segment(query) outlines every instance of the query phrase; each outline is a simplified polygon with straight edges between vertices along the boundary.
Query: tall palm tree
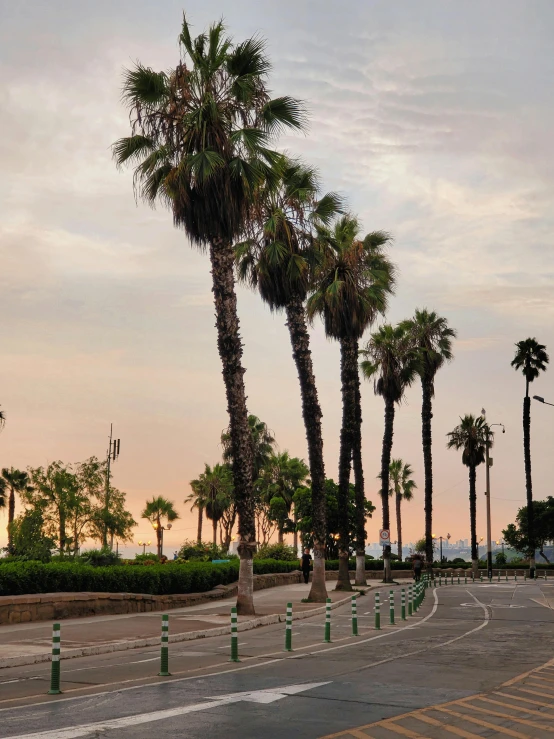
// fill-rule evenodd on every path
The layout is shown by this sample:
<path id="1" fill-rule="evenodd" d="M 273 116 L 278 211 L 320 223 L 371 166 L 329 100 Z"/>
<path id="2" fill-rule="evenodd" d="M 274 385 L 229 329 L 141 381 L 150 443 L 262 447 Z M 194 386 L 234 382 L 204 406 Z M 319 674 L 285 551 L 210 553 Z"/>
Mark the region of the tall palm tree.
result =
<path id="1" fill-rule="evenodd" d="M 147 502 L 144 509 L 141 514 L 141 517 L 150 521 L 155 530 L 157 539 L 157 551 L 158 557 L 162 557 L 163 537 L 163 524 L 170 524 L 180 517 L 174 507 L 174 503 L 161 496 L 156 496 Z"/>
<path id="2" fill-rule="evenodd" d="M 294 359 L 299 379 L 303 417 L 306 434 L 311 481 L 312 511 L 312 525 L 314 540 L 314 568 L 309 600 L 324 603 L 327 596 L 325 577 L 325 543 L 326 539 L 325 478 L 321 424 L 322 415 L 314 374 L 305 310 L 305 304 L 315 265 L 321 256 L 316 237 L 319 228 L 329 223 L 342 206 L 340 198 L 334 192 L 320 197 L 318 177 L 315 170 L 283 158 L 281 177 L 276 184 L 269 183 L 257 204 L 248 239 L 236 246 L 236 255 L 239 278 L 258 289 L 263 300 L 275 311 L 285 310 Z"/>
<path id="3" fill-rule="evenodd" d="M 428 566 L 432 568 L 433 558 L 432 513 L 433 503 L 432 444 L 432 403 L 435 391 L 435 376 L 445 363 L 452 360 L 452 341 L 457 335 L 455 330 L 449 327 L 446 319 L 424 308 L 416 310 L 413 318 L 404 321 L 400 324 L 407 332 L 411 342 L 418 355 L 418 372 L 422 387 L 422 411 L 421 409 L 425 489 L 425 525 L 426 559 Z"/>
<path id="4" fill-rule="evenodd" d="M 525 472 L 528 518 L 527 522 L 528 532 L 530 567 L 530 579 L 535 578 L 535 540 L 531 466 L 530 433 L 530 415 L 531 399 L 529 395 L 529 385 L 538 377 L 540 373 L 545 371 L 549 360 L 545 345 L 539 344 L 535 338 L 529 338 L 516 343 L 516 354 L 510 365 L 515 369 L 522 371 L 526 382 L 526 390 L 523 402 L 523 425 Z"/>
<path id="5" fill-rule="evenodd" d="M 383 397 L 385 407 L 384 430 L 381 461 L 381 496 L 383 511 L 383 529 L 390 530 L 389 493 L 389 471 L 392 451 L 394 427 L 395 405 L 401 402 L 407 388 L 413 383 L 416 373 L 415 356 L 403 327 L 399 325 L 395 327 L 387 324 L 379 328 L 371 337 L 365 349 L 362 353 L 365 359 L 361 364 L 362 372 L 367 379 L 374 378 L 374 393 Z M 390 558 L 391 549 L 389 545 L 384 548 L 384 582 L 392 582 Z"/>
<path id="6" fill-rule="evenodd" d="M 275 176 L 278 156 L 270 147 L 273 139 L 281 130 L 302 130 L 305 118 L 302 106 L 290 97 L 270 98 L 266 79 L 271 66 L 265 54 L 264 42 L 257 37 L 235 44 L 226 33 L 222 22 L 212 25 L 207 32 L 192 39 L 188 22 L 184 17 L 180 37 L 181 59 L 171 71 L 155 71 L 138 63 L 124 75 L 123 98 L 130 110 L 131 136 L 118 140 L 113 148 L 116 164 L 133 164 L 135 189 L 151 205 L 160 200 L 171 209 L 175 225 L 184 229 L 191 243 L 210 252 L 218 344 L 229 412 L 235 496 L 239 517 L 238 531 L 240 564 L 237 609 L 242 614 L 254 614 L 252 557 L 256 548 L 250 441 L 234 276 L 234 243 L 244 232 L 254 196 L 264 181 Z"/>
<path id="7" fill-rule="evenodd" d="M 411 465 L 408 463 L 404 463 L 402 459 L 393 459 L 390 464 L 389 469 L 390 476 L 389 485 L 389 494 L 395 496 L 396 509 L 397 529 L 398 559 L 402 562 L 402 536 L 401 505 L 402 501 L 411 501 L 413 497 L 413 491 L 418 487 L 412 478 L 413 472 Z"/>
<path id="8" fill-rule="evenodd" d="M 312 320 L 316 314 L 323 318 L 326 335 L 340 342 L 341 360 L 341 384 L 343 412 L 340 436 L 339 471 L 339 571 L 336 590 L 351 590 L 348 565 L 349 547 L 348 499 L 352 459 L 354 463 L 357 519 L 356 534 L 356 584 L 365 584 L 365 497 L 361 451 L 361 426 L 362 420 L 359 372 L 358 367 L 359 341 L 367 327 L 373 323 L 378 314 L 385 314 L 388 298 L 394 287 L 394 268 L 383 250 L 390 239 L 390 235 L 382 231 L 370 233 L 361 241 L 358 237 L 360 226 L 358 219 L 350 215 L 344 215 L 334 224 L 334 228 L 323 236 L 326 246 L 324 259 L 316 275 L 315 289 L 307 304 L 308 317 Z"/>
<path id="9" fill-rule="evenodd" d="M 205 502 L 202 487 L 199 479 L 190 480 L 191 492 L 184 500 L 185 503 L 191 503 L 190 511 L 198 510 L 197 540 L 198 545 L 202 543 L 203 517 L 204 516 Z"/>
<path id="10" fill-rule="evenodd" d="M 0 476 L 4 489 L 9 492 L 8 503 L 8 553 L 12 554 L 13 550 L 11 524 L 13 524 L 15 513 L 15 501 L 16 493 L 20 494 L 33 491 L 32 490 L 28 473 L 11 467 L 12 468 L 2 468 Z"/>
<path id="11" fill-rule="evenodd" d="M 462 463 L 469 468 L 470 529 L 471 539 L 471 554 L 474 573 L 478 574 L 478 548 L 476 534 L 476 467 L 485 462 L 487 425 L 483 416 L 476 417 L 470 414 L 460 418 L 461 423 L 446 435 L 450 438 L 447 443 L 448 449 L 462 450 Z M 493 432 L 489 432 L 489 449 L 493 443 Z"/>

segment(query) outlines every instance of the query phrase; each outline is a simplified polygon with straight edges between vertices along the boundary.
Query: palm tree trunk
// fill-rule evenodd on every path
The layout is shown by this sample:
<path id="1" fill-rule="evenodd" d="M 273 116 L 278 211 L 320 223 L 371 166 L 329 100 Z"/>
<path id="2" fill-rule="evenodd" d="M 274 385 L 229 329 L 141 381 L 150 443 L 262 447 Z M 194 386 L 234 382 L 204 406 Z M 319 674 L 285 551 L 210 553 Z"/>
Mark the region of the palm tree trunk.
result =
<path id="1" fill-rule="evenodd" d="M 361 396 L 358 362 L 356 358 L 355 407 L 355 433 L 352 457 L 353 461 L 355 492 L 356 539 L 356 566 L 355 585 L 366 585 L 365 568 L 365 546 L 366 542 L 365 519 L 365 489 L 362 459 L 362 435 L 361 431 L 362 425 Z M 358 357 L 358 341 L 355 345 L 356 357 Z"/>
<path id="2" fill-rule="evenodd" d="M 432 399 L 434 391 L 433 380 L 425 377 L 422 380 L 422 439 L 424 466 L 425 489 L 424 494 L 425 518 L 425 555 L 428 569 L 432 569 L 434 556 L 433 547 L 432 524 L 433 490 L 432 455 Z"/>
<path id="3" fill-rule="evenodd" d="M 475 466 L 470 466 L 469 471 L 469 479 L 470 517 L 471 552 L 473 573 L 477 576 L 479 567 L 478 562 L 478 552 L 476 530 L 476 470 Z"/>
<path id="4" fill-rule="evenodd" d="M 157 554 L 159 560 L 160 558 L 161 561 L 162 553 L 162 539 L 163 533 L 160 525 L 159 524 L 156 530 L 157 544 Z"/>
<path id="5" fill-rule="evenodd" d="M 312 516 L 314 547 L 314 558 L 312 582 L 308 600 L 315 602 L 325 602 L 327 595 L 325 576 L 326 507 L 325 494 L 325 476 L 321 422 L 322 414 L 316 386 L 303 301 L 295 296 L 286 307 L 287 321 L 293 354 L 299 378 L 302 401 L 302 412 L 306 433 L 311 480 Z"/>
<path id="6" fill-rule="evenodd" d="M 396 493 L 396 507 L 397 529 L 398 558 L 398 559 L 402 563 L 402 534 L 401 511 L 401 506 L 402 496 Z"/>
<path id="7" fill-rule="evenodd" d="M 232 245 L 219 241 L 210 244 L 210 252 L 219 354 L 221 359 L 230 421 L 229 429 L 235 499 L 239 516 L 238 527 L 239 540 L 238 551 L 240 559 L 237 605 L 238 615 L 254 615 L 253 582 L 253 557 L 256 547 L 255 514 L 252 486 L 252 443 L 248 420 L 242 361 L 242 344 L 239 331 L 234 275 L 234 253 Z"/>
<path id="8" fill-rule="evenodd" d="M 337 505 L 338 503 L 339 569 L 336 590 L 352 591 L 349 574 L 349 503 L 351 464 L 356 432 L 356 384 L 358 355 L 357 350 L 357 344 L 355 340 L 343 338 L 340 342 L 341 352 L 341 389 L 343 410 L 340 437 L 340 443 Z"/>
<path id="9" fill-rule="evenodd" d="M 385 417 L 383 443 L 381 465 L 381 494 L 383 514 L 383 529 L 390 530 L 389 493 L 389 470 L 391 458 L 393 441 L 395 408 L 394 401 L 387 398 L 385 400 Z M 384 562 L 384 583 L 392 582 L 390 554 L 391 554 L 391 547 L 389 545 L 384 548 L 383 558 Z"/>
<path id="10" fill-rule="evenodd" d="M 15 490 L 13 486 L 10 486 L 9 496 L 8 503 L 8 525 L 7 529 L 8 533 L 8 553 L 13 555 L 13 544 L 12 525 L 14 520 L 15 512 Z"/>
<path id="11" fill-rule="evenodd" d="M 282 529 L 279 525 L 278 536 L 278 544 L 282 545 L 284 542 L 284 534 Z"/>
<path id="12" fill-rule="evenodd" d="M 529 549 L 528 553 L 529 561 L 529 577 L 534 580 L 535 574 L 535 554 L 536 544 L 534 538 L 534 516 L 532 486 L 531 465 L 530 438 L 530 410 L 531 400 L 527 393 L 524 399 L 523 410 L 524 453 L 527 506 L 527 521 L 528 529 L 527 533 L 529 544 Z"/>
<path id="13" fill-rule="evenodd" d="M 200 545 L 202 541 L 203 515 L 203 506 L 200 505 L 198 508 L 198 518 L 197 539 L 197 543 Z"/>
<path id="14" fill-rule="evenodd" d="M 298 518 L 296 508 L 296 506 L 294 506 L 294 522 L 293 543 L 293 547 L 296 555 L 297 553 L 298 555 L 298 535 L 297 528 Z"/>
<path id="15" fill-rule="evenodd" d="M 214 550 L 217 546 L 217 519 L 214 518 L 212 521 L 212 543 Z"/>

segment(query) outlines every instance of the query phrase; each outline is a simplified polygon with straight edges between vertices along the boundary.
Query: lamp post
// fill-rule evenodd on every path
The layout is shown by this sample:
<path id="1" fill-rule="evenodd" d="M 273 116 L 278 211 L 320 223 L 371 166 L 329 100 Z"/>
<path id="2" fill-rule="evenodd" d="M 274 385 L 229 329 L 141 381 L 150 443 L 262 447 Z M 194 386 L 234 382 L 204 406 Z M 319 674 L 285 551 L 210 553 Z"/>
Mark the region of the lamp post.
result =
<path id="1" fill-rule="evenodd" d="M 151 545 L 151 541 L 150 540 L 146 542 L 145 540 L 144 542 L 139 540 L 138 543 L 138 545 L 143 547 L 143 555 L 145 554 L 145 550 L 146 546 L 150 546 Z"/>
<path id="2" fill-rule="evenodd" d="M 485 494 L 487 503 L 486 507 L 487 513 L 487 576 L 490 581 L 492 578 L 492 546 L 491 523 L 490 488 L 490 467 L 492 467 L 493 459 L 489 456 L 489 452 L 491 444 L 491 437 L 493 433 L 490 428 L 493 426 L 501 426 L 503 435 L 506 429 L 502 423 L 488 424 L 485 417 L 486 413 L 482 408 L 482 415 L 485 422 L 485 452 L 486 474 L 486 490 Z"/>
<path id="3" fill-rule="evenodd" d="M 163 533 L 165 529 L 169 530 L 172 528 L 172 524 L 168 522 L 165 527 L 161 525 L 159 521 L 153 521 L 152 525 L 158 536 L 158 532 L 159 530 L 158 543 L 158 557 L 161 559 L 163 556 Z"/>
<path id="4" fill-rule="evenodd" d="M 442 566 L 442 561 L 443 557 L 442 552 L 443 551 L 442 546 L 443 538 L 447 538 L 448 543 L 451 537 L 451 536 L 448 532 L 446 536 L 446 537 L 441 536 L 443 535 L 437 536 L 432 534 L 432 539 L 439 539 L 440 543 L 440 563 Z"/>
<path id="5" fill-rule="evenodd" d="M 528 511 L 527 518 L 528 516 L 528 536 L 529 542 L 533 550 L 533 554 L 530 565 L 534 561 L 535 549 L 534 542 L 530 541 L 534 538 L 534 531 L 532 531 L 532 511 Z M 554 406 L 554 404 L 547 401 L 541 396 L 534 395 L 533 398 L 539 402 L 546 405 Z M 531 580 L 535 578 L 535 569 L 530 568 L 529 576 Z"/>

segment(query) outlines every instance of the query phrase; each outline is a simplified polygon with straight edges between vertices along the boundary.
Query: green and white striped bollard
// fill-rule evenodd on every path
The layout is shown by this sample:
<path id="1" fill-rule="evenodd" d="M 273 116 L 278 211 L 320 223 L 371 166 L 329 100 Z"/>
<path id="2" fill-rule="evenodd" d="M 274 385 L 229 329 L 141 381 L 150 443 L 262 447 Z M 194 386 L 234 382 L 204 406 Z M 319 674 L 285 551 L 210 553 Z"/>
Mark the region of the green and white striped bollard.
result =
<path id="1" fill-rule="evenodd" d="M 442 574 L 440 571 L 439 576 L 439 586 L 442 586 Z"/>
<path id="2" fill-rule="evenodd" d="M 60 643 L 61 639 L 60 624 L 58 623 L 53 624 L 52 641 L 51 673 L 50 689 L 48 692 L 49 695 L 56 695 L 61 694 L 60 683 Z"/>
<path id="3" fill-rule="evenodd" d="M 405 594 L 405 590 L 403 587 L 401 590 L 401 620 L 404 621 L 406 620 L 406 613 Z"/>
<path id="4" fill-rule="evenodd" d="M 168 615 L 162 615 L 161 649 L 161 659 L 159 676 L 170 676 L 169 667 L 168 640 L 169 636 L 169 619 Z"/>
<path id="5" fill-rule="evenodd" d="M 238 651 L 238 638 L 237 615 L 237 611 L 236 607 L 231 607 L 231 654 L 230 661 L 235 662 L 240 662 Z"/>
<path id="6" fill-rule="evenodd" d="M 415 582 L 414 589 L 414 594 L 413 611 L 414 615 L 416 613 L 418 609 L 419 589 L 419 584 Z"/>
<path id="7" fill-rule="evenodd" d="M 376 630 L 380 630 L 381 626 L 380 625 L 380 594 L 378 591 L 375 595 L 375 628 Z"/>
<path id="8" fill-rule="evenodd" d="M 285 651 L 293 651 L 292 648 L 292 603 L 287 603 L 286 610 L 286 615 L 285 638 Z"/>
<path id="9" fill-rule="evenodd" d="M 324 643 L 330 643 L 331 641 L 331 599 L 327 597 L 326 603 L 325 626 L 325 634 Z"/>
<path id="10" fill-rule="evenodd" d="M 475 581 L 475 576 L 473 570 L 471 574 L 472 579 L 472 583 L 476 582 Z"/>
<path id="11" fill-rule="evenodd" d="M 524 583 L 527 579 L 527 573 L 528 572 L 524 571 Z"/>
<path id="12" fill-rule="evenodd" d="M 467 573 L 468 572 L 464 571 L 464 584 L 467 585 Z"/>
<path id="13" fill-rule="evenodd" d="M 393 625 L 395 624 L 394 603 L 394 594 L 392 590 L 390 590 L 389 593 L 389 606 L 390 624 Z"/>
<path id="14" fill-rule="evenodd" d="M 497 581 L 499 582 L 501 581 L 500 574 L 500 570 L 498 570 L 498 576 Z"/>
<path id="15" fill-rule="evenodd" d="M 547 578 L 547 572 L 545 569 L 544 574 L 544 579 L 546 582 Z"/>
<path id="16" fill-rule="evenodd" d="M 352 612 L 352 636 L 358 636 L 358 632 L 357 609 L 357 596 L 352 596 L 351 604 Z"/>
<path id="17" fill-rule="evenodd" d="M 454 585 L 454 579 L 453 572 L 451 572 L 451 585 Z"/>
<path id="18" fill-rule="evenodd" d="M 480 574 L 480 582 L 483 582 L 483 575 L 481 571 Z"/>
<path id="19" fill-rule="evenodd" d="M 506 569 L 505 576 L 505 581 L 508 582 L 508 574 Z"/>
<path id="20" fill-rule="evenodd" d="M 517 570 L 514 574 L 514 582 L 517 582 Z"/>
<path id="21" fill-rule="evenodd" d="M 411 616 L 413 615 L 413 600 L 412 585 L 409 585 L 408 590 L 408 615 Z"/>
<path id="22" fill-rule="evenodd" d="M 458 571 L 457 581 L 458 579 L 458 585 L 460 585 L 461 584 L 460 579 L 460 574 Z"/>

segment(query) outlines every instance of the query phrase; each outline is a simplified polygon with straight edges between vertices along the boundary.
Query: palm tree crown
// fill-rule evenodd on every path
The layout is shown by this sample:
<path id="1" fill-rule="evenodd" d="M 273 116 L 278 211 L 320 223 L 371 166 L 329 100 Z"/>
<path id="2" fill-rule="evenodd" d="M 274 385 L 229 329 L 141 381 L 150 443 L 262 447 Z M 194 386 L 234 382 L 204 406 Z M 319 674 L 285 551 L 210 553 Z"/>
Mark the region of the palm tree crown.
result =
<path id="1" fill-rule="evenodd" d="M 395 495 L 400 496 L 403 500 L 410 501 L 413 497 L 413 492 L 418 486 L 412 478 L 413 470 L 409 463 L 404 463 L 402 459 L 393 459 L 390 464 L 389 495 Z"/>
<path id="2" fill-rule="evenodd" d="M 242 232 L 256 189 L 266 180 L 274 176 L 273 165 L 280 157 L 268 147 L 273 137 L 283 129 L 302 129 L 305 119 L 303 107 L 289 96 L 271 99 L 267 87 L 267 78 L 270 68 L 262 38 L 252 38 L 234 45 L 221 22 L 212 25 L 207 32 L 193 39 L 185 17 L 179 39 L 183 55 L 175 70 L 157 72 L 138 63 L 124 75 L 123 97 L 131 112 L 132 135 L 115 142 L 113 149 L 117 165 L 128 163 L 135 166 L 135 184 L 141 197 L 152 204 L 158 197 L 172 208 L 175 224 L 184 227 L 192 241 L 200 246 L 220 240 L 228 242 Z"/>
<path id="3" fill-rule="evenodd" d="M 449 326 L 446 318 L 439 316 L 436 312 L 425 309 L 416 309 L 414 317 L 404 321 L 400 325 L 408 334 L 418 355 L 418 372 L 424 381 L 428 379 L 432 381 L 438 370 L 447 362 L 451 361 L 453 357 L 452 348 L 452 340 L 457 337 L 457 332 Z"/>
<path id="4" fill-rule="evenodd" d="M 539 377 L 540 372 L 546 371 L 546 366 L 549 362 L 549 357 L 546 351 L 546 347 L 538 342 L 535 338 L 528 338 L 516 343 L 516 351 L 515 356 L 511 363 L 512 367 L 517 370 L 521 370 L 526 380 L 526 397 L 528 396 L 529 384 Z"/>
<path id="5" fill-rule="evenodd" d="M 388 297 L 393 291 L 395 279 L 395 267 L 385 254 L 384 248 L 392 238 L 386 232 L 378 231 L 367 234 L 362 241 L 357 238 L 360 228 L 358 219 L 348 214 L 339 219 L 332 230 L 321 235 L 326 247 L 323 262 L 319 270 L 316 289 L 308 301 L 307 308 L 310 319 L 317 314 L 322 316 L 327 336 L 337 339 L 347 338 L 360 339 L 368 326 L 376 319 L 377 315 L 386 313 Z"/>
<path id="6" fill-rule="evenodd" d="M 460 419 L 461 423 L 446 435 L 450 438 L 447 443 L 447 449 L 462 450 L 462 463 L 469 467 L 476 467 L 485 462 L 486 440 L 487 426 L 483 416 L 476 417 L 469 414 Z M 492 433 L 489 433 L 489 448 L 492 448 Z"/>
<path id="7" fill-rule="evenodd" d="M 272 456 L 275 444 L 275 439 L 267 424 L 255 415 L 251 414 L 248 417 L 248 425 L 251 438 L 252 450 L 253 480 L 256 481 L 267 463 Z M 221 443 L 223 450 L 223 460 L 228 463 L 232 462 L 231 436 L 229 430 L 221 434 Z"/>
<path id="8" fill-rule="evenodd" d="M 388 324 L 380 327 L 372 335 L 362 355 L 367 358 L 359 364 L 366 379 L 374 378 L 375 394 L 395 403 L 400 403 L 406 390 L 413 382 L 416 376 L 417 358 L 410 344 L 406 333 L 402 325 L 392 326 Z"/>
<path id="9" fill-rule="evenodd" d="M 176 520 L 180 517 L 174 507 L 174 503 L 171 501 L 161 496 L 156 496 L 147 502 L 144 509 L 141 514 L 141 517 L 148 520 L 152 523 L 156 523 L 158 524 L 164 519 L 169 522 L 172 522 Z"/>

